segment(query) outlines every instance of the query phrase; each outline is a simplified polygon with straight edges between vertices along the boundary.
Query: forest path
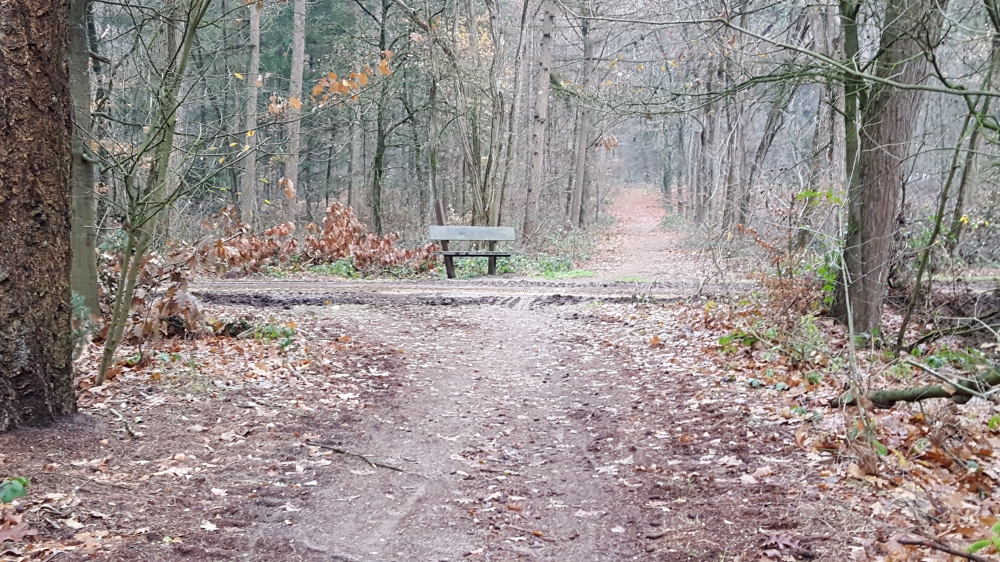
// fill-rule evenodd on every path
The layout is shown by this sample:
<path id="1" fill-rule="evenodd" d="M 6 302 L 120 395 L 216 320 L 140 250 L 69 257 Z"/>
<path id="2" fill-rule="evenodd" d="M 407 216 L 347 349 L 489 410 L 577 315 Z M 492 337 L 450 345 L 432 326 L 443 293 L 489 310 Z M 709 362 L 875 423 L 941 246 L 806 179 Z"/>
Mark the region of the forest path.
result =
<path id="1" fill-rule="evenodd" d="M 661 281 L 688 285 L 700 283 L 708 270 L 708 264 L 703 253 L 689 247 L 686 242 L 689 234 L 679 229 L 666 229 L 661 225 L 668 212 L 664 207 L 661 194 L 650 186 L 643 184 L 621 186 L 608 211 L 615 220 L 614 224 L 603 230 L 601 239 L 593 257 L 583 267 L 596 273 L 598 279 L 605 282 L 626 280 L 639 281 Z"/>
<path id="2" fill-rule="evenodd" d="M 750 412 L 746 405 L 717 398 L 722 392 L 691 326 L 668 315 L 651 320 L 673 300 L 693 295 L 700 286 L 701 263 L 694 251 L 683 249 L 684 234 L 661 229 L 663 210 L 656 192 L 639 187 L 622 189 L 611 209 L 616 219 L 586 268 L 594 270 L 598 278 L 550 281 L 515 279 L 440 280 L 408 282 L 237 281 L 214 284 L 205 298 L 214 303 L 280 309 L 303 324 L 326 326 L 401 354 L 391 394 L 366 405 L 359 413 L 341 412 L 345 428 L 319 438 L 404 470 L 370 466 L 353 457 L 338 457 L 285 536 L 304 559 L 362 562 L 450 560 L 727 560 L 750 556 L 758 529 L 795 527 L 791 514 L 799 508 L 773 485 L 745 474 L 772 475 L 794 437 L 777 427 L 766 443 L 748 444 Z M 652 325 L 670 345 L 648 345 Z"/>

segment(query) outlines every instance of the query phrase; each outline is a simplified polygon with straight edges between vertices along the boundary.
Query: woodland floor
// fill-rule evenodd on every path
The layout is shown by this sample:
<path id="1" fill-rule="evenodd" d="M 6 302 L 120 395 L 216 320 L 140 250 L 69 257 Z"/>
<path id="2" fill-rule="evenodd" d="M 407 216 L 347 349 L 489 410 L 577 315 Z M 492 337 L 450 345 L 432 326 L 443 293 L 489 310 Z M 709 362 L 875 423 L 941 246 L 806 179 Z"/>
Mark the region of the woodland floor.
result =
<path id="1" fill-rule="evenodd" d="M 284 353 L 274 341 L 215 339 L 159 342 L 148 365 L 124 370 L 109 386 L 82 391 L 79 414 L 46 429 L 28 429 L 0 435 L 0 473 L 32 478 L 24 519 L 40 534 L 35 544 L 0 543 L 0 557 L 41 559 L 314 561 L 603 560 L 867 560 L 881 555 L 882 529 L 893 508 L 872 513 L 880 491 L 856 466 L 806 444 L 806 419 L 789 414 L 789 407 L 825 403 L 837 389 L 759 390 L 728 371 L 717 350 L 722 326 L 698 294 L 707 266 L 696 252 L 684 249 L 683 234 L 658 228 L 663 211 L 654 192 L 626 188 L 611 209 L 617 219 L 589 265 L 597 278 L 549 281 L 505 277 L 473 280 L 339 281 L 326 278 L 204 280 L 194 289 L 218 318 L 249 317 L 259 324 L 295 326 L 296 335 Z M 823 423 L 844 424 L 834 411 Z"/>

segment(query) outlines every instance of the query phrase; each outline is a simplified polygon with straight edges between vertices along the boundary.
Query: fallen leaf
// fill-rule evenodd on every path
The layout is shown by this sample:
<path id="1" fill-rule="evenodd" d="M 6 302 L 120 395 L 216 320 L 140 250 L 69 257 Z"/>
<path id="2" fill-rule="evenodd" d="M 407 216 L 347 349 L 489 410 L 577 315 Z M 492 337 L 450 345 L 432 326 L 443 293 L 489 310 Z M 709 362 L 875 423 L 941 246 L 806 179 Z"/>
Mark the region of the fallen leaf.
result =
<path id="1" fill-rule="evenodd" d="M 22 522 L 20 517 L 4 510 L 0 515 L 0 543 L 7 541 L 22 541 L 27 537 L 38 537 L 37 530 L 30 529 L 27 522 Z"/>

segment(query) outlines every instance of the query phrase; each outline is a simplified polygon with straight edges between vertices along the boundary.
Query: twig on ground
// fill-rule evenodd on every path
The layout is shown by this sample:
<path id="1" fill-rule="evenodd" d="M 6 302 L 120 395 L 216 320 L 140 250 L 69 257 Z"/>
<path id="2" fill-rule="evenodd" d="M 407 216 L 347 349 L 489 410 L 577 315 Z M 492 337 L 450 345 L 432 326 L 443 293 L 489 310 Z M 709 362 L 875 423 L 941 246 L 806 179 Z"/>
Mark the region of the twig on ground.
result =
<path id="1" fill-rule="evenodd" d="M 118 412 L 114 409 L 110 409 L 111 413 L 117 416 L 118 421 L 122 422 L 123 426 L 126 431 L 133 439 L 137 439 L 138 435 L 133 431 L 128 421 Z"/>
<path id="2" fill-rule="evenodd" d="M 930 541 L 921 539 L 908 539 L 904 538 L 897 541 L 901 544 L 906 545 L 918 546 L 931 549 L 977 562 L 993 562 L 984 557 L 954 549 L 945 545 Z"/>
<path id="3" fill-rule="evenodd" d="M 379 467 L 399 472 L 405 472 L 402 468 L 374 461 L 361 454 L 351 452 L 341 448 L 316 442 L 306 441 L 307 445 L 315 446 L 340 454 L 351 456 L 358 458 L 374 467 Z"/>

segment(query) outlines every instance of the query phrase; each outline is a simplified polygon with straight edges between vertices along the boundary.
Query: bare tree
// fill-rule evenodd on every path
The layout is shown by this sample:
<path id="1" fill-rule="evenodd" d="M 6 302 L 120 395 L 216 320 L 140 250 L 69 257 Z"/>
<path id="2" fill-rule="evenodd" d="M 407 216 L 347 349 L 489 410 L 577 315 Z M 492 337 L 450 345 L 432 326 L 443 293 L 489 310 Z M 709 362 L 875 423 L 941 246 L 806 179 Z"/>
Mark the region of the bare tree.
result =
<path id="1" fill-rule="evenodd" d="M 288 106 L 288 146 L 285 164 L 285 183 L 282 187 L 285 194 L 285 214 L 289 219 L 294 220 L 295 216 L 296 191 L 299 187 L 299 169 L 301 134 L 301 115 L 305 50 L 305 29 L 306 7 L 305 0 L 293 0 L 293 18 L 291 68 Z"/>
<path id="2" fill-rule="evenodd" d="M 849 105 L 856 102 L 863 109 L 856 140 L 849 139 L 848 146 L 857 145 L 857 150 L 848 149 L 848 216 L 844 253 L 845 269 L 835 312 L 842 318 L 851 320 L 855 330 L 867 332 L 880 327 L 882 307 L 894 232 L 898 221 L 902 171 L 923 93 L 920 89 L 902 89 L 883 84 L 873 84 L 865 100 L 860 100 L 859 92 L 851 90 L 846 101 L 845 121 L 856 111 Z M 890 0 L 886 6 L 879 54 L 875 60 L 877 77 L 907 85 L 920 84 L 925 78 L 930 66 L 927 53 L 939 40 L 942 16 L 948 0 Z M 844 0 L 842 12 L 846 26 L 854 25 L 858 7 L 848 0 Z M 848 29 L 845 33 L 848 45 L 857 40 Z M 856 53 L 850 45 L 848 55 Z"/>
<path id="3" fill-rule="evenodd" d="M 247 138 L 246 144 L 250 147 L 248 154 L 244 157 L 240 183 L 240 206 L 241 218 L 244 223 L 251 224 L 259 208 L 257 189 L 257 146 L 259 139 L 257 133 L 258 90 L 260 86 L 260 13 L 263 3 L 259 1 L 246 4 L 249 15 L 249 61 L 245 78 L 247 85 L 244 107 L 244 120 Z"/>
<path id="4" fill-rule="evenodd" d="M 531 146 L 531 163 L 529 180 L 527 186 L 526 208 L 522 234 L 525 239 L 533 236 L 537 227 L 539 199 L 545 174 L 544 161 L 548 116 L 549 94 L 552 58 L 552 40 L 554 15 L 546 4 L 542 18 L 542 33 L 540 45 L 534 114 L 532 121 Z"/>

